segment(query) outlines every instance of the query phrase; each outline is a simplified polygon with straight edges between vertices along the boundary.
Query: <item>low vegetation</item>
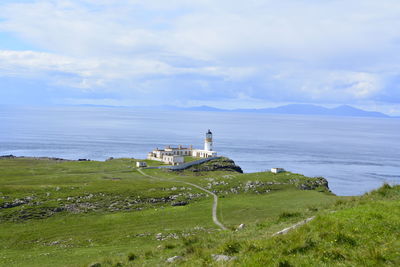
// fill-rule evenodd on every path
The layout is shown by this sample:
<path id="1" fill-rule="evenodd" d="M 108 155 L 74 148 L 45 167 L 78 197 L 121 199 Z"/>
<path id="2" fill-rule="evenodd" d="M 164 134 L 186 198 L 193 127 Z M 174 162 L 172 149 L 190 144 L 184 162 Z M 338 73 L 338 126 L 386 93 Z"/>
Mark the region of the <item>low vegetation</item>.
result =
<path id="1" fill-rule="evenodd" d="M 185 163 L 190 162 L 197 161 L 195 160 L 199 160 L 202 158 L 198 157 L 188 156 L 184 156 L 184 161 Z"/>
<path id="2" fill-rule="evenodd" d="M 159 169 L 145 169 L 144 173 L 163 179 L 152 179 L 137 172 L 135 159 L 112 159 L 105 162 L 87 161 L 64 161 L 51 159 L 5 158 L 0 160 L 0 266 L 153 266 L 169 264 L 187 266 L 211 265 L 244 266 L 398 266 L 400 262 L 400 186 L 386 186 L 360 197 L 337 197 L 330 192 L 326 180 L 322 178 L 311 178 L 291 173 L 274 174 L 267 172 L 241 174 L 225 159 L 207 163 L 184 171 L 175 172 Z M 211 219 L 212 198 L 204 192 L 179 181 L 191 182 L 216 193 L 219 197 L 218 218 L 230 230 L 221 232 Z M 314 215 L 315 219 L 285 235 L 272 236 L 276 232 Z M 213 169 L 218 164 L 226 167 Z M 148 162 L 155 165 L 160 163 Z"/>

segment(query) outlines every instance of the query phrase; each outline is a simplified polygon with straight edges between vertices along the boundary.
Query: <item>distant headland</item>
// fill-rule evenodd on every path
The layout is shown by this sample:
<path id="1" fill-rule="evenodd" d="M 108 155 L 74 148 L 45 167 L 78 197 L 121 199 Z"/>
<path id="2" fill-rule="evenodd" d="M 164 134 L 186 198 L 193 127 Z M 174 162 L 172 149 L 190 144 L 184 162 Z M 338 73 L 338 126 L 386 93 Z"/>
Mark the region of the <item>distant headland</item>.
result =
<path id="1" fill-rule="evenodd" d="M 145 110 L 148 109 L 154 110 L 187 111 L 212 112 L 230 112 L 253 113 L 276 114 L 299 115 L 333 116 L 342 117 L 364 117 L 387 118 L 400 118 L 400 116 L 392 116 L 376 111 L 368 111 L 350 106 L 351 105 L 342 105 L 332 108 L 327 108 L 322 106 L 310 104 L 291 104 L 268 108 L 251 108 L 229 109 L 223 109 L 204 105 L 200 106 L 185 107 L 181 107 L 169 105 L 150 107 L 145 106 L 141 107 L 127 106 L 118 106 L 96 105 L 85 104 L 78 106 L 89 107 L 120 108 L 137 108 Z"/>

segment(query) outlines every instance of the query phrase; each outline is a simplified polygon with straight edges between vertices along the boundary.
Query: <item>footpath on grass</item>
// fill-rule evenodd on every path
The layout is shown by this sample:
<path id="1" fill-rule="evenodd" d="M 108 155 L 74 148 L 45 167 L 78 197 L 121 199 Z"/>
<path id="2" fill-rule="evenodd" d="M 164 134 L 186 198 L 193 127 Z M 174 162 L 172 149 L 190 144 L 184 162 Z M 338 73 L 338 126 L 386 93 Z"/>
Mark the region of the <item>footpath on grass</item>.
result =
<path id="1" fill-rule="evenodd" d="M 217 216 L 218 200 L 218 196 L 212 192 L 198 185 L 188 182 L 181 181 L 177 180 L 164 179 L 164 178 L 157 177 L 147 174 L 140 168 L 137 168 L 138 172 L 145 176 L 150 178 L 153 179 L 163 181 L 171 181 L 185 184 L 190 185 L 199 189 L 205 192 L 209 195 L 213 197 L 212 215 L 212 219 L 215 225 L 217 225 L 220 229 L 224 230 L 228 229 L 218 220 Z"/>
<path id="2" fill-rule="evenodd" d="M 293 225 L 277 232 L 272 235 L 272 236 L 283 235 L 287 234 L 290 231 L 300 227 L 301 226 L 315 219 L 315 216 L 311 216 L 313 217 L 308 218 Z"/>

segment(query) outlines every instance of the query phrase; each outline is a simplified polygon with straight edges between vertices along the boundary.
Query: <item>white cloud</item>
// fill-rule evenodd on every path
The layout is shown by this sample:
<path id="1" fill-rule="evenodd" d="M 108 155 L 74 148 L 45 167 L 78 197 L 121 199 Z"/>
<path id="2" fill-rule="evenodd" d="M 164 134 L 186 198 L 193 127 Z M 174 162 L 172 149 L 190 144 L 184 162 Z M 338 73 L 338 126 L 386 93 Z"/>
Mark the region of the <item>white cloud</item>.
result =
<path id="1" fill-rule="evenodd" d="M 69 75 L 57 75 L 54 82 L 59 85 L 76 87 L 80 88 L 101 87 L 106 85 L 106 82 L 115 79 L 122 79 L 127 76 L 131 77 L 135 77 L 152 74 L 168 74 L 173 73 L 174 69 L 165 63 L 152 60 L 144 60 L 140 59 L 136 60 L 119 60 L 83 59 L 72 57 L 68 57 L 50 53 L 27 51 L 0 51 L 0 75 L 23 76 L 46 76 L 47 79 L 50 74 L 58 73 L 71 74 Z"/>
<path id="2" fill-rule="evenodd" d="M 372 96 L 376 93 L 380 91 L 382 88 L 379 78 L 377 75 L 366 73 L 350 73 L 347 78 L 347 82 L 351 84 L 347 89 L 350 94 L 354 95 L 354 97 L 362 99 L 363 98 L 368 98 Z"/>
<path id="3" fill-rule="evenodd" d="M 157 97 L 164 97 L 167 93 L 178 96 L 188 103 L 207 101 L 248 101 L 271 101 L 348 102 L 367 101 L 391 92 L 389 79 L 400 74 L 400 31 L 400 3 L 396 0 L 373 1 L 369 0 L 296 1 L 292 0 L 272 1 L 251 0 L 247 1 L 225 0 L 216 1 L 206 0 L 154 0 L 150 1 L 72 0 L 34 0 L 27 2 L 0 5 L 0 30 L 11 32 L 48 52 L 17 51 L 0 51 L 0 75 L 31 75 L 39 73 L 54 84 L 92 90 L 120 91 L 124 97 L 127 91 L 145 94 L 157 92 Z M 50 72 L 70 73 L 73 77 L 59 75 L 53 79 L 48 78 Z"/>
<path id="4" fill-rule="evenodd" d="M 46 74 L 57 72 L 74 75 L 72 78 L 68 76 L 63 77 L 57 76 L 56 84 L 66 86 L 70 86 L 79 88 L 106 87 L 108 82 L 115 80 L 133 80 L 152 75 L 160 76 L 164 76 L 186 74 L 193 74 L 215 76 L 223 76 L 227 79 L 234 79 L 247 76 L 251 74 L 252 70 L 248 68 L 224 68 L 209 66 L 196 68 L 184 67 L 179 68 L 171 66 L 164 62 L 151 59 L 125 59 L 121 58 L 109 59 L 90 58 L 83 59 L 75 57 L 71 57 L 63 56 L 51 53 L 28 51 L 5 51 L 0 50 L 0 75 L 22 76 L 39 75 L 49 76 Z"/>
<path id="5" fill-rule="evenodd" d="M 83 76 L 89 74 L 84 71 L 96 68 L 96 63 L 88 61 L 80 61 L 67 57 L 59 55 L 41 52 L 27 51 L 6 51 L 2 50 L 4 51 L 0 51 L 0 65 L 2 69 L 11 71 L 12 72 L 20 72 L 27 71 L 25 72 L 46 71 L 55 71 L 70 72 L 82 75 Z"/>

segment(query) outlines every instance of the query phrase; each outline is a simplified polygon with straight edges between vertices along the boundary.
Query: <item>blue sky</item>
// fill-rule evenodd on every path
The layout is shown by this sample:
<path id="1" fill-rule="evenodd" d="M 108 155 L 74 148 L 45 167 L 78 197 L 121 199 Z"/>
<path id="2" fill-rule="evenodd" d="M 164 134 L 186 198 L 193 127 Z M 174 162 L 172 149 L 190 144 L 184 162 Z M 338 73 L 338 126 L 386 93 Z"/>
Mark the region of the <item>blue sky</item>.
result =
<path id="1" fill-rule="evenodd" d="M 86 104 L 146 106 L 157 105 L 171 105 L 184 106 L 207 105 L 224 108 L 246 108 L 268 107 L 291 103 L 309 103 L 331 106 L 346 104 L 400 116 L 400 2 L 396 0 L 321 0 L 282 0 L 278 1 L 260 0 L 239 1 L 235 0 L 174 0 L 122 1 L 100 0 L 2 0 L 0 4 L 0 105 L 53 105 Z"/>

